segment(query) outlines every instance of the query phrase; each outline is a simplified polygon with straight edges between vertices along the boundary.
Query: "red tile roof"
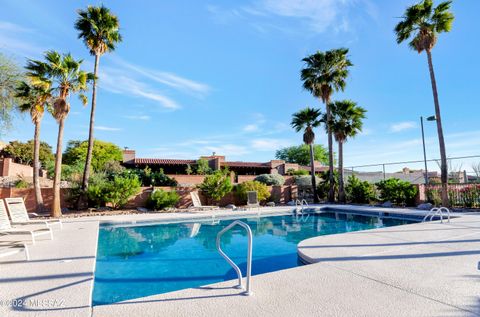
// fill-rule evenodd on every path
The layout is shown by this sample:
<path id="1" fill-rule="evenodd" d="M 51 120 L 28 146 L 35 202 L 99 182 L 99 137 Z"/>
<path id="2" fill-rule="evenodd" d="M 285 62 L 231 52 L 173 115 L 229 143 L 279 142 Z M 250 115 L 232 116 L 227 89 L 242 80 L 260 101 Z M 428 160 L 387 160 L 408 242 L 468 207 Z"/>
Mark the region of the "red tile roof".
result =
<path id="1" fill-rule="evenodd" d="M 146 158 L 135 158 L 133 163 L 136 164 L 159 164 L 174 165 L 178 165 L 195 164 L 197 160 L 192 160 L 172 159 L 166 159 Z"/>

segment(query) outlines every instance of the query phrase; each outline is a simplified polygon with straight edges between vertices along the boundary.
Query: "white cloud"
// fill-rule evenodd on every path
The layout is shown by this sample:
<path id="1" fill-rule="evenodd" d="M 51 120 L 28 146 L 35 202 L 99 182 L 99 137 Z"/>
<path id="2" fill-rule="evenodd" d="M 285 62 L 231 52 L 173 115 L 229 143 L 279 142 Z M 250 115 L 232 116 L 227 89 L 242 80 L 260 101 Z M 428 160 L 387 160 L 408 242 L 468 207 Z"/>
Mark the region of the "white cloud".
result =
<path id="1" fill-rule="evenodd" d="M 31 29 L 24 27 L 23 26 L 5 21 L 0 21 L 0 50 L 4 50 L 23 57 L 30 57 L 37 56 L 46 50 L 46 48 L 42 46 L 35 43 L 35 32 Z"/>
<path id="2" fill-rule="evenodd" d="M 147 115 L 127 115 L 122 117 L 133 120 L 142 120 L 147 121 L 151 119 L 151 117 Z"/>
<path id="3" fill-rule="evenodd" d="M 202 147 L 200 150 L 201 155 L 207 155 L 213 152 L 220 155 L 237 156 L 239 156 L 244 155 L 249 153 L 249 151 L 247 147 L 234 144 L 221 144 L 223 145 L 219 145 L 213 146 L 214 145 Z"/>
<path id="4" fill-rule="evenodd" d="M 95 129 L 101 131 L 111 131 L 111 132 L 115 131 L 119 131 L 122 129 L 118 128 L 103 126 L 96 126 Z"/>
<path id="5" fill-rule="evenodd" d="M 294 143 L 288 140 L 282 139 L 263 138 L 261 139 L 256 139 L 252 140 L 251 145 L 252 148 L 258 151 L 270 151 L 277 150 L 284 147 L 289 146 L 293 144 Z"/>
<path id="6" fill-rule="evenodd" d="M 394 133 L 402 132 L 403 131 L 413 129 L 417 127 L 416 122 L 410 121 L 404 121 L 406 122 L 401 122 L 395 123 L 390 126 L 390 131 Z"/>
<path id="7" fill-rule="evenodd" d="M 245 126 L 244 125 L 243 131 L 248 132 L 253 132 L 258 130 L 259 129 L 258 125 L 254 124 L 249 124 Z"/>

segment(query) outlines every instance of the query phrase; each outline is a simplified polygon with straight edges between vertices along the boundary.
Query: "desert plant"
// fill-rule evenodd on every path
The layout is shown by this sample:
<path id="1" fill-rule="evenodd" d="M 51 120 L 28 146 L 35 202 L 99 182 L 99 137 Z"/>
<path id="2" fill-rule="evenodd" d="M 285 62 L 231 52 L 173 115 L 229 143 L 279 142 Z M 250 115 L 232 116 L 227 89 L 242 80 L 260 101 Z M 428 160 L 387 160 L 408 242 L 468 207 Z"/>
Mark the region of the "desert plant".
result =
<path id="1" fill-rule="evenodd" d="M 335 170 L 333 174 L 333 177 L 330 177 L 330 173 L 328 169 L 327 171 L 321 172 L 319 174 L 320 178 L 320 182 L 318 182 L 317 190 L 318 192 L 319 198 L 328 200 L 328 196 L 330 192 L 331 189 L 333 188 L 334 197 L 338 197 L 339 186 L 338 182 L 339 176 L 338 177 L 338 172 Z M 333 180 L 333 184 L 331 186 L 330 181 Z"/>
<path id="2" fill-rule="evenodd" d="M 254 180 L 269 186 L 282 186 L 285 182 L 285 180 L 283 176 L 279 174 L 262 174 L 258 176 L 254 179 Z"/>
<path id="3" fill-rule="evenodd" d="M 205 196 L 215 201 L 218 201 L 226 195 L 232 191 L 233 187 L 230 177 L 230 172 L 226 169 L 224 170 L 218 170 L 211 174 L 206 176 L 203 181 L 198 187 L 202 192 Z"/>
<path id="4" fill-rule="evenodd" d="M 288 170 L 287 170 L 286 174 L 292 176 L 298 176 L 307 175 L 310 173 L 307 170 L 301 169 L 298 170 L 290 169 Z"/>
<path id="5" fill-rule="evenodd" d="M 201 158 L 196 161 L 196 165 L 195 172 L 197 175 L 207 175 L 212 174 L 213 171 L 209 164 L 208 160 Z"/>
<path id="6" fill-rule="evenodd" d="M 390 179 L 379 181 L 381 182 L 376 183 L 377 190 L 379 191 L 381 201 L 390 201 L 398 205 L 402 205 L 413 206 L 415 203 L 415 199 L 418 193 L 418 188 L 410 183 L 396 178 L 390 178 Z"/>
<path id="7" fill-rule="evenodd" d="M 374 185 L 369 183 L 366 181 L 362 181 L 353 175 L 348 178 L 347 184 L 345 188 L 347 200 L 353 203 L 360 203 L 364 204 L 368 203 L 374 199 L 375 197 L 374 189 Z"/>
<path id="8" fill-rule="evenodd" d="M 236 189 L 236 194 L 239 199 L 246 204 L 247 200 L 247 192 L 250 191 L 256 191 L 257 193 L 258 199 L 260 202 L 265 201 L 270 198 L 271 194 L 266 184 L 262 183 L 258 181 L 254 180 L 255 181 L 249 181 L 239 184 Z"/>
<path id="9" fill-rule="evenodd" d="M 26 181 L 24 179 L 20 179 L 15 182 L 14 187 L 20 189 L 25 189 L 30 187 L 30 184 Z"/>
<path id="10" fill-rule="evenodd" d="M 146 205 L 149 208 L 155 210 L 162 210 L 168 208 L 173 207 L 179 202 L 180 198 L 176 191 L 166 191 L 159 189 L 155 189 L 150 195 L 147 200 Z"/>
<path id="11" fill-rule="evenodd" d="M 129 198 L 137 194 L 140 190 L 140 180 L 134 175 L 114 176 L 113 179 L 108 179 L 105 174 L 98 173 L 91 176 L 91 183 L 87 190 L 87 196 L 91 204 L 97 207 L 104 206 L 108 203 L 115 209 L 125 206 Z"/>

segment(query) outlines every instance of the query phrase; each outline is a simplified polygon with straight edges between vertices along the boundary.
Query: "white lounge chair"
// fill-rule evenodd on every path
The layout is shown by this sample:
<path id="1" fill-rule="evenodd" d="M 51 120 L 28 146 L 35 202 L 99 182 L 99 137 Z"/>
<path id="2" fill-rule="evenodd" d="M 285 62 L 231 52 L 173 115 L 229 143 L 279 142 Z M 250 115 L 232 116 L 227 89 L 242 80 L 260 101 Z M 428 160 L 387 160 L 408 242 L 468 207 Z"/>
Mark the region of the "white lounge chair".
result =
<path id="1" fill-rule="evenodd" d="M 0 245 L 0 258 L 16 254 L 22 252 L 24 252 L 27 262 L 30 258 L 28 249 L 26 244 L 22 243 L 14 242 L 1 242 Z"/>
<path id="2" fill-rule="evenodd" d="M 260 207 L 260 204 L 258 200 L 258 192 L 256 191 L 247 191 L 247 207 Z"/>
<path id="3" fill-rule="evenodd" d="M 51 228 L 33 228 L 29 230 L 24 227 L 20 228 L 12 227 L 10 221 L 8 217 L 7 211 L 3 200 L 0 200 L 0 235 L 21 234 L 28 234 L 31 238 L 32 244 L 35 244 L 36 237 L 44 235 L 49 235 L 51 240 L 53 240 L 53 233 Z"/>
<path id="4" fill-rule="evenodd" d="M 48 228 L 58 225 L 62 230 L 63 225 L 60 219 L 33 220 L 30 219 L 29 214 L 26 208 L 23 198 L 17 197 L 19 198 L 5 198 L 6 205 L 10 216 L 11 222 L 14 225 L 28 225 L 33 224 L 44 225 Z"/>
<path id="5" fill-rule="evenodd" d="M 203 210 L 210 210 L 219 209 L 219 207 L 217 206 L 203 206 L 199 197 L 198 192 L 194 191 L 193 190 L 190 194 L 192 200 L 193 208 Z"/>

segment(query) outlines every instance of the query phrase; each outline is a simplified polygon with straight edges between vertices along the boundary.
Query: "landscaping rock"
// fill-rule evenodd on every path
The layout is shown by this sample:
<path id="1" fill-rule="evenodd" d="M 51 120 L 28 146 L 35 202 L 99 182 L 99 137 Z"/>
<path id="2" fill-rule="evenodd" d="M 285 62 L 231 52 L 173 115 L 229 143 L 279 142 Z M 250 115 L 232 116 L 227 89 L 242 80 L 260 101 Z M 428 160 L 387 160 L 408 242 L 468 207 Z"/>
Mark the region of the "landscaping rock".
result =
<path id="1" fill-rule="evenodd" d="M 433 208 L 433 205 L 430 203 L 423 203 L 419 205 L 418 204 L 417 209 L 424 210 L 429 210 Z"/>
<path id="2" fill-rule="evenodd" d="M 265 206 L 271 207 L 275 207 L 275 203 L 273 202 L 269 202 L 265 204 L 267 205 Z"/>
<path id="3" fill-rule="evenodd" d="M 286 204 L 289 206 L 295 206 L 295 201 L 290 201 Z"/>
<path id="4" fill-rule="evenodd" d="M 233 204 L 229 204 L 225 206 L 225 208 L 235 210 L 237 207 Z"/>
<path id="5" fill-rule="evenodd" d="M 390 201 L 387 201 L 383 203 L 382 202 L 381 207 L 383 207 L 389 208 L 393 207 L 393 205 Z"/>
<path id="6" fill-rule="evenodd" d="M 142 207 L 137 207 L 136 210 L 142 212 L 149 212 L 149 209 Z"/>

